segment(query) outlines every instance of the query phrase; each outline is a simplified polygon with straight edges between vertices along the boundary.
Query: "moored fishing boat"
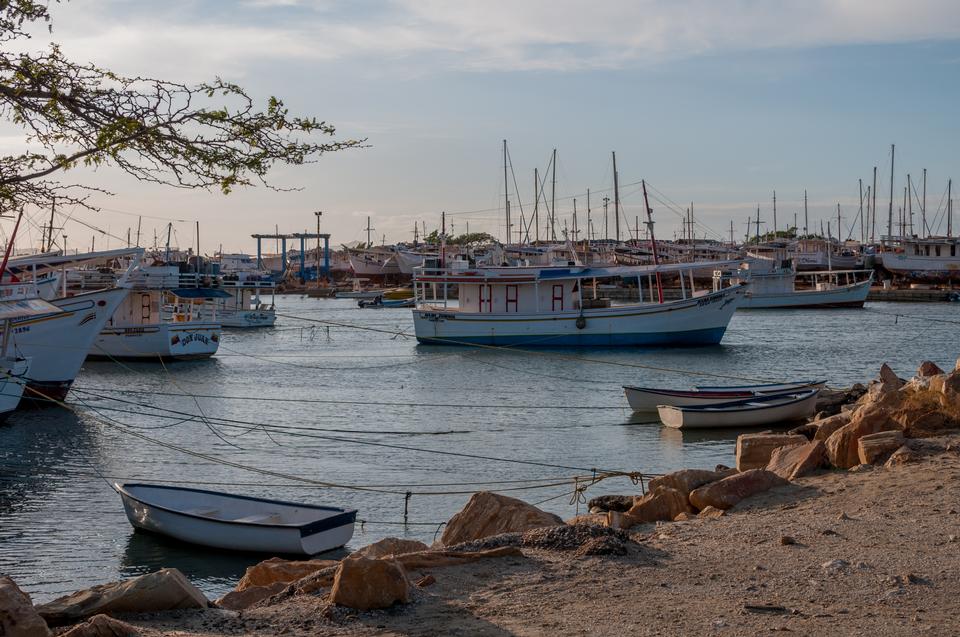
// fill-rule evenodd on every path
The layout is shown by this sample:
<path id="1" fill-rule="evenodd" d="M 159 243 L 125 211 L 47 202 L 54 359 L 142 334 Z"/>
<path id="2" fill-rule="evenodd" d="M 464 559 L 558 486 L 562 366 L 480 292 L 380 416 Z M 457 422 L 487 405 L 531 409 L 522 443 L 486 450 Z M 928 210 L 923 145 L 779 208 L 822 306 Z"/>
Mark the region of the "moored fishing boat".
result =
<path id="1" fill-rule="evenodd" d="M 160 485 L 129 483 L 114 485 L 122 500 L 127 517 L 134 528 L 164 535 L 189 543 L 229 550 L 290 555 L 312 555 L 342 547 L 352 538 L 357 511 L 348 509 L 288 502 L 189 488 Z"/>
<path id="2" fill-rule="evenodd" d="M 753 258 L 742 263 L 734 275 L 740 283 L 751 283 L 741 309 L 831 308 L 862 307 L 866 301 L 873 279 L 873 270 L 834 270 L 798 273 L 792 259 L 788 258 L 783 250 L 779 250 L 775 258 Z"/>
<path id="3" fill-rule="evenodd" d="M 753 396 L 775 394 L 813 388 L 821 388 L 825 383 L 821 381 L 802 381 L 794 383 L 751 385 L 735 387 L 718 387 L 698 388 L 691 390 L 677 390 L 624 386 L 623 388 L 629 405 L 634 412 L 656 412 L 661 405 L 666 405 L 679 407 L 715 404 L 715 403 L 749 398 Z"/>
<path id="4" fill-rule="evenodd" d="M 662 405 L 657 408 L 661 422 L 668 427 L 683 429 L 706 428 L 742 428 L 773 425 L 794 422 L 814 415 L 819 389 L 811 389 L 802 391 L 751 397 L 746 399 L 694 406 L 680 406 Z"/>
<path id="5" fill-rule="evenodd" d="M 223 277 L 218 283 L 218 289 L 226 293 L 227 297 L 219 296 L 204 302 L 202 317 L 219 323 L 224 327 L 237 328 L 269 327 L 274 325 L 276 321 L 275 294 L 276 284 L 268 278 L 255 275 L 239 274 L 235 276 Z M 269 292 L 272 298 L 268 304 L 261 299 L 261 293 Z"/>
<path id="6" fill-rule="evenodd" d="M 683 272 L 704 264 L 676 264 L 667 266 L 596 268 L 590 267 L 572 267 L 533 268 L 527 267 L 456 270 L 420 268 L 416 270 L 414 282 L 416 305 L 413 314 L 416 337 L 421 343 L 544 346 L 693 346 L 719 343 L 734 312 L 742 300 L 746 287 L 739 284 L 713 291 L 687 292 L 683 276 L 679 277 L 683 299 L 663 302 L 661 287 L 655 283 L 664 272 Z M 618 277 L 636 281 L 640 298 L 644 295 L 644 279 L 653 298 L 648 302 L 613 305 L 609 300 L 597 298 L 595 284 L 591 296 L 585 290 L 598 280 Z M 456 286 L 458 299 L 456 305 L 451 302 L 450 293 Z"/>

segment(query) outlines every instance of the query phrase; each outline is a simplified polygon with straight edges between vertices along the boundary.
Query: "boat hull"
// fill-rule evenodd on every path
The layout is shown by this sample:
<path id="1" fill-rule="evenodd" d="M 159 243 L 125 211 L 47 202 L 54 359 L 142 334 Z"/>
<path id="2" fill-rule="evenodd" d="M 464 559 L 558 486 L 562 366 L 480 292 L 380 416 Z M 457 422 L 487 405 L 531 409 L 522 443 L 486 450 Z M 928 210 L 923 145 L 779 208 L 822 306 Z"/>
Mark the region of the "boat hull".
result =
<path id="1" fill-rule="evenodd" d="M 48 401 L 62 401 L 66 396 L 73 381 L 80 370 L 89 350 L 100 331 L 127 295 L 127 290 L 114 288 L 52 300 L 52 304 L 64 311 L 58 313 L 12 321 L 12 346 L 19 355 L 32 359 L 27 378 L 25 398 L 35 398 L 38 405 Z M 21 400 L 21 406 L 28 406 L 32 401 Z"/>
<path id="2" fill-rule="evenodd" d="M 632 410 L 638 412 L 657 412 L 659 407 L 665 405 L 676 407 L 701 406 L 727 401 L 741 400 L 756 396 L 822 387 L 823 383 L 817 382 L 757 385 L 725 388 L 721 387 L 698 388 L 694 390 L 670 390 L 624 386 L 625 395 Z"/>
<path id="3" fill-rule="evenodd" d="M 218 520 L 186 512 L 177 511 L 143 501 L 120 487 L 118 488 L 128 520 L 135 529 L 159 534 L 192 544 L 226 550 L 247 552 L 289 555 L 312 555 L 342 547 L 353 537 L 356 511 L 347 511 L 335 517 L 305 525 L 290 525 L 246 523 L 236 521 Z M 242 498 L 259 502 L 271 502 L 252 498 Z"/>
<path id="4" fill-rule="evenodd" d="M 216 316 L 216 322 L 226 328 L 245 328 L 270 327 L 274 325 L 276 321 L 276 314 L 275 310 L 251 310 L 246 311 L 218 310 Z"/>
<path id="5" fill-rule="evenodd" d="M 118 326 L 104 328 L 97 338 L 89 353 L 90 359 L 147 360 L 187 360 L 209 358 L 215 354 L 219 346 L 221 327 L 219 323 L 194 321 L 193 322 L 148 324 L 128 327 Z"/>
<path id="6" fill-rule="evenodd" d="M 732 316 L 744 297 L 744 287 L 734 286 L 720 291 L 689 299 L 661 304 L 645 304 L 588 309 L 542 315 L 461 313 L 417 307 L 413 312 L 416 337 L 422 343 L 432 344 L 543 347 L 672 346 L 698 346 L 719 344 Z"/>
<path id="7" fill-rule="evenodd" d="M 790 308 L 794 309 L 807 308 L 840 308 L 863 307 L 869 293 L 871 280 L 827 290 L 804 290 L 781 293 L 756 294 L 748 292 L 744 301 L 740 309 L 763 309 Z"/>
<path id="8" fill-rule="evenodd" d="M 711 410 L 707 408 L 699 408 L 687 409 L 664 405 L 657 408 L 661 422 L 668 427 L 680 429 L 745 428 L 764 426 L 795 422 L 813 415 L 819 391 L 810 391 L 809 395 L 799 400 L 780 405 L 773 405 L 755 409 L 725 409 Z"/>
<path id="9" fill-rule="evenodd" d="M 0 360 L 0 397 L 0 422 L 6 419 L 9 413 L 17 409 L 19 405 L 26 386 L 26 380 L 31 362 L 30 358 L 22 358 L 16 359 L 9 358 Z"/>
<path id="10" fill-rule="evenodd" d="M 928 257 L 921 255 L 911 255 L 899 253 L 885 252 L 878 256 L 882 267 L 892 275 L 913 281 L 935 283 L 960 282 L 960 257 Z"/>

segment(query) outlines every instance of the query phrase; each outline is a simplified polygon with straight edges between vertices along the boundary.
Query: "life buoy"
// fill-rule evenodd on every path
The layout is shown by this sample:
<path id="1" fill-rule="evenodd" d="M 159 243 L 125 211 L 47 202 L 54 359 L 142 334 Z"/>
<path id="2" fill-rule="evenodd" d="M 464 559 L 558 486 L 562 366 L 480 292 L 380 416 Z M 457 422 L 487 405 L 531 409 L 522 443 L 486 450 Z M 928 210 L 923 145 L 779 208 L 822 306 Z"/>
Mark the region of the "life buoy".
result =
<path id="1" fill-rule="evenodd" d="M 583 330 L 586 326 L 586 321 L 585 316 L 581 315 L 577 317 L 575 324 L 577 328 Z"/>

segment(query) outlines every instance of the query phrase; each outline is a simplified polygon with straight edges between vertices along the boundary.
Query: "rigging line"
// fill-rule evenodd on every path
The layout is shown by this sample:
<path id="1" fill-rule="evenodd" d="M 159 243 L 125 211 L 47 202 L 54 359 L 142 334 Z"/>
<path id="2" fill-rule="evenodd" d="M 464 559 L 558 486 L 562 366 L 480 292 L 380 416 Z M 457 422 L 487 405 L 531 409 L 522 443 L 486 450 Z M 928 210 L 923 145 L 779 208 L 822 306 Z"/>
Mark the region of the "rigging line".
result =
<path id="1" fill-rule="evenodd" d="M 249 358 L 275 364 L 307 369 L 331 371 L 353 371 L 389 369 L 417 364 L 424 364 L 443 357 L 448 358 L 452 356 L 451 354 L 441 355 L 437 355 L 428 360 L 420 361 L 419 359 L 415 360 L 378 365 L 360 366 L 351 366 L 348 368 L 341 366 L 333 366 L 335 367 L 310 365 L 275 359 L 231 349 L 221 343 L 220 347 L 232 353 L 232 355 Z"/>
<path id="2" fill-rule="evenodd" d="M 898 313 L 884 312 L 867 307 L 866 310 L 876 314 L 895 317 L 938 323 L 949 324 L 960 324 L 958 320 L 943 319 Z"/>
<path id="3" fill-rule="evenodd" d="M 308 428 L 297 428 L 289 426 L 259 423 L 260 426 L 267 426 L 272 428 L 278 433 L 290 436 L 335 441 L 344 443 L 379 447 L 449 456 L 493 461 L 506 463 L 590 472 L 597 471 L 608 472 L 617 470 L 590 468 L 500 457 L 406 446 L 387 443 L 313 434 L 297 431 L 288 431 L 292 429 L 310 429 Z M 257 424 L 229 419 L 218 419 L 220 426 L 237 426 L 233 422 L 246 426 Z M 162 408 L 155 409 L 186 416 L 190 414 Z M 120 402 L 131 402 L 112 398 Z M 125 427 L 129 425 L 121 423 Z"/>
<path id="4" fill-rule="evenodd" d="M 491 406 L 472 403 L 411 403 L 380 401 L 320 399 L 310 399 L 258 396 L 254 400 L 266 402 L 278 402 L 324 404 L 340 404 L 401 407 L 436 407 L 490 409 Z M 250 400 L 251 396 L 239 396 L 161 392 L 145 390 L 125 390 L 119 389 L 79 386 L 80 389 L 92 389 L 100 392 L 141 395 L 152 395 L 174 397 L 187 397 L 232 400 Z M 618 409 L 620 407 L 600 406 L 564 405 L 535 405 L 501 404 L 493 407 L 507 409 L 582 410 L 609 409 Z M 581 383 L 579 379 L 571 379 Z"/>
<path id="5" fill-rule="evenodd" d="M 584 357 L 580 357 L 541 351 L 476 343 L 436 337 L 432 340 L 442 341 L 449 344 L 498 351 L 503 351 L 581 363 L 585 362 L 648 370 L 682 374 L 695 376 L 759 382 L 770 382 L 770 380 L 750 377 L 701 371 L 685 370 L 618 361 L 610 361 Z M 312 319 L 277 313 L 278 316 L 325 324 L 337 325 L 341 326 L 345 324 L 319 319 Z M 405 335 L 404 333 L 381 329 L 352 325 L 355 329 L 371 331 L 393 335 Z"/>

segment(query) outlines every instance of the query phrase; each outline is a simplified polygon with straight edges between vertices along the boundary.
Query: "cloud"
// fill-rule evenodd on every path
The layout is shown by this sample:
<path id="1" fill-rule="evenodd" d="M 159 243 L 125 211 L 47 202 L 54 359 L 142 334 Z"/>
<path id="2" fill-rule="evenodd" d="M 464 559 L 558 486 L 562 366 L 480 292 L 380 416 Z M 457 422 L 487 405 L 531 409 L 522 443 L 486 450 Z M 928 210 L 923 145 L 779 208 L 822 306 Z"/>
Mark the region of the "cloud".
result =
<path id="1" fill-rule="evenodd" d="M 241 77 L 250 63 L 280 61 L 338 64 L 357 60 L 419 72 L 434 70 L 521 71 L 537 70 L 566 71 L 621 68 L 653 64 L 664 60 L 735 51 L 919 41 L 960 38 L 960 3 L 950 0 L 887 1 L 841 0 L 778 1 L 744 0 L 608 1 L 562 0 L 485 0 L 481 2 L 449 2 L 445 0 L 402 0 L 338 4 L 323 0 L 246 0 L 229 10 L 211 11 L 215 3 L 170 2 L 163 10 L 141 10 L 116 0 L 59 5 L 54 9 L 55 37 L 74 56 L 137 69 L 173 70 L 205 78 L 216 72 Z"/>

